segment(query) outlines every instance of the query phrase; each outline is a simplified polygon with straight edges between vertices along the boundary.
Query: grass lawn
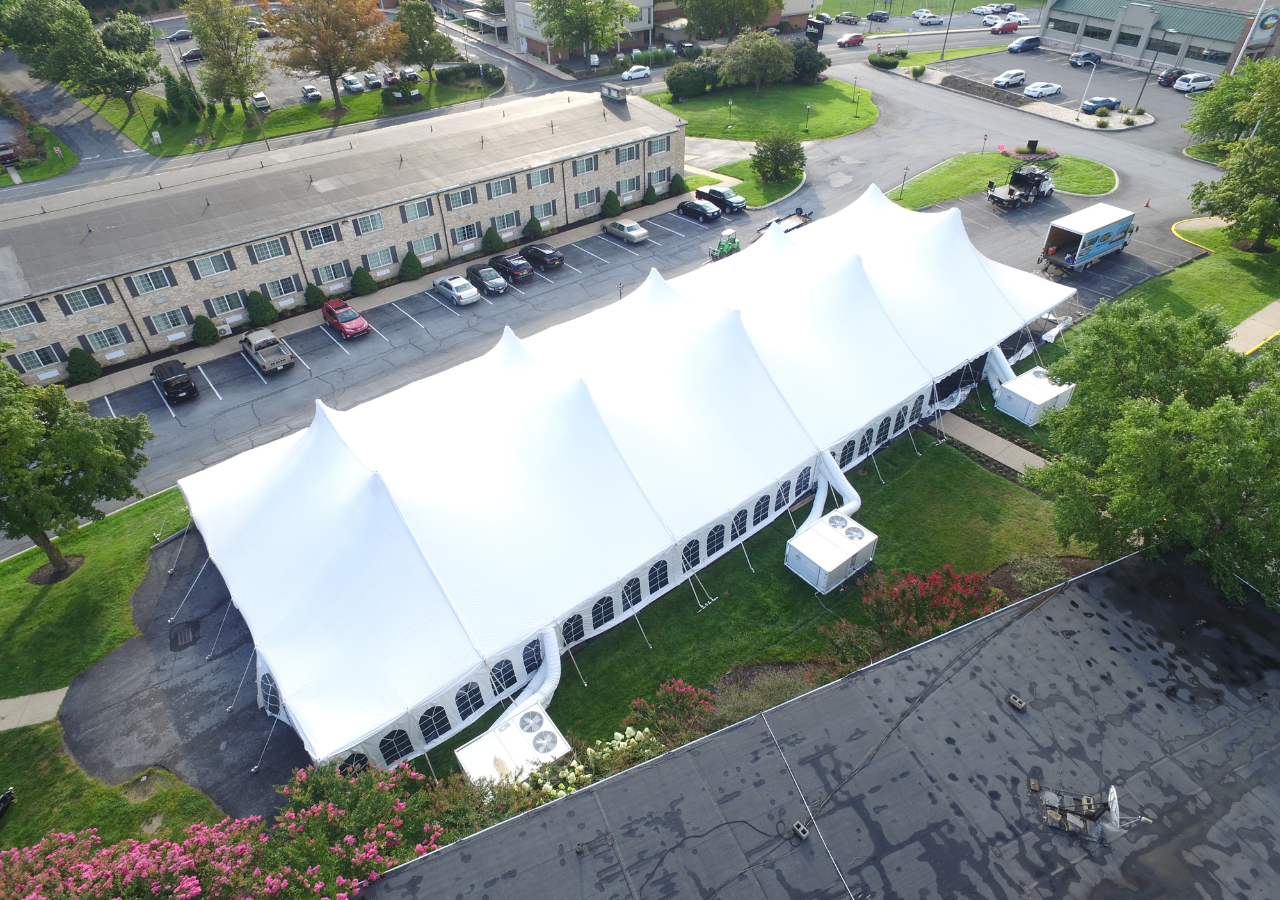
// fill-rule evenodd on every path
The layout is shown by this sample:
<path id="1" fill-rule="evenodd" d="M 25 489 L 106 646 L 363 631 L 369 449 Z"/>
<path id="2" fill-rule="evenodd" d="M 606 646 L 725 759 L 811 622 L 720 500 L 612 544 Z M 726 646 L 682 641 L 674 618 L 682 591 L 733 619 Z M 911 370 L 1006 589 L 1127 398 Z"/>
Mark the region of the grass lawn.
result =
<path id="1" fill-rule="evenodd" d="M 904 194 L 900 199 L 898 189 L 889 191 L 889 197 L 907 208 L 916 209 L 985 190 L 988 181 L 1004 184 L 1015 161 L 997 153 L 961 154 L 907 181 Z M 1116 175 L 1109 168 L 1093 161 L 1073 156 L 1060 156 L 1054 161 L 1059 164 L 1053 175 L 1056 188 L 1068 192 L 1093 195 L 1105 193 L 1115 187 Z"/>
<path id="2" fill-rule="evenodd" d="M 174 488 L 82 528 L 76 535 L 58 540 L 64 554 L 85 556 L 84 566 L 63 582 L 41 587 L 27 584 L 26 577 L 46 562 L 43 552 L 35 548 L 0 564 L 0 678 L 0 697 L 11 698 L 67 686 L 73 678 L 136 633 L 129 599 L 148 570 L 148 558 L 155 531 L 171 534 L 189 521 L 183 496 Z"/>
<path id="3" fill-rule="evenodd" d="M 237 103 L 228 117 L 219 106 L 219 114 L 210 134 L 204 122 L 157 126 L 163 141 L 158 147 L 151 144 L 150 132 L 157 129 L 154 112 L 165 105 L 163 98 L 147 93 L 139 93 L 134 96 L 135 113 L 129 113 L 122 98 L 84 97 L 84 102 L 141 147 L 156 156 L 171 156 L 236 145 L 262 139 L 262 133 L 252 114 L 246 115 Z M 420 85 L 423 102 L 410 105 L 383 107 L 380 91 L 343 97 L 347 111 L 339 122 L 321 115 L 335 106 L 331 99 L 316 103 L 298 104 L 271 111 L 261 120 L 268 138 L 333 128 L 340 124 L 347 124 L 440 107 L 482 98 L 497 88 L 481 88 L 477 82 L 458 87 L 438 84 Z M 203 146 L 190 142 L 199 135 L 206 137 Z"/>
<path id="4" fill-rule="evenodd" d="M 713 171 L 739 179 L 742 182 L 733 188 L 745 198 L 749 207 L 759 207 L 785 196 L 797 187 L 801 181 L 800 177 L 777 183 L 768 183 L 761 181 L 751 166 L 751 160 L 745 160 L 719 167 Z"/>
<path id="5" fill-rule="evenodd" d="M 910 53 L 901 61 L 899 68 L 906 69 L 918 65 L 926 65 L 940 61 L 942 51 L 925 51 Z M 950 60 L 996 52 L 1006 52 L 1007 48 L 1003 46 L 989 47 L 957 48 L 947 50 L 946 60 Z"/>
<path id="6" fill-rule="evenodd" d="M 721 179 L 718 179 L 711 176 L 699 175 L 691 175 L 685 178 L 686 185 L 690 193 L 698 189 L 711 185 L 720 183 Z"/>
<path id="7" fill-rule="evenodd" d="M 13 180 L 6 171 L 0 171 L 0 187 L 7 186 L 14 184 Z"/>
<path id="8" fill-rule="evenodd" d="M 0 821 L 0 848 L 30 846 L 52 831 L 67 832 L 96 828 L 103 842 L 109 844 L 131 837 L 146 840 L 152 837 L 178 836 L 183 828 L 196 821 L 218 822 L 223 815 L 207 797 L 162 770 L 149 770 L 144 781 L 140 778 L 117 788 L 88 777 L 64 751 L 62 726 L 53 722 L 0 732 L 0 782 L 15 788 L 16 801 Z"/>
<path id="9" fill-rule="evenodd" d="M 20 170 L 19 174 L 24 183 L 42 180 L 62 174 L 78 164 L 79 158 L 71 149 L 50 131 L 42 126 L 37 126 L 37 134 L 43 131 L 46 160 L 37 167 Z M 58 155 L 57 150 L 61 150 L 61 156 Z"/>
<path id="10" fill-rule="evenodd" d="M 804 139 L 826 139 L 857 132 L 874 124 L 878 117 L 878 110 L 871 99 L 871 92 L 865 88 L 856 89 L 851 85 L 831 79 L 816 85 L 770 85 L 760 95 L 747 88 L 720 91 L 680 103 L 674 103 L 669 93 L 652 94 L 647 97 L 689 122 L 685 132 L 690 136 L 750 141 L 779 130 L 793 133 Z M 812 107 L 808 117 L 809 135 L 803 135 L 806 119 L 806 104 Z M 732 111 L 727 103 L 731 98 L 733 102 Z M 733 129 L 725 130 L 732 123 Z"/>
<path id="11" fill-rule="evenodd" d="M 1191 146 L 1186 149 L 1187 154 L 1201 160 L 1217 164 L 1224 162 L 1228 154 L 1228 145 L 1217 142 L 1208 142 Z"/>

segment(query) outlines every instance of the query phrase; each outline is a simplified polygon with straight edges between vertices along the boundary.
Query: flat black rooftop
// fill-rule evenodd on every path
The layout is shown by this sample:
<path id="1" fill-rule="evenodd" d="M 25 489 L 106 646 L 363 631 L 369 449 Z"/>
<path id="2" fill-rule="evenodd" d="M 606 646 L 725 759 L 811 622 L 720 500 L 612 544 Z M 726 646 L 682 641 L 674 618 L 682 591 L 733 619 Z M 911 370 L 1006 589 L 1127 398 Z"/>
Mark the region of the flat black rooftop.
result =
<path id="1" fill-rule="evenodd" d="M 395 869 L 361 893 L 361 898 L 431 898 L 435 900 L 565 900 L 569 898 L 947 898 L 1259 898 L 1280 896 L 1280 717 L 1280 618 L 1256 600 L 1244 608 L 1222 596 L 1199 568 L 1130 558 L 1091 573 L 1050 596 L 1030 599 L 676 751 Z M 1156 820 L 1102 845 L 1047 829 L 1028 777 L 1050 786 L 1095 793 L 1117 784 L 1123 816 L 1144 814 Z M 781 838 L 790 822 L 806 817 L 805 806 L 819 810 L 811 837 L 803 842 Z M 1012 691 L 1029 701 L 1021 713 L 1005 702 Z"/>

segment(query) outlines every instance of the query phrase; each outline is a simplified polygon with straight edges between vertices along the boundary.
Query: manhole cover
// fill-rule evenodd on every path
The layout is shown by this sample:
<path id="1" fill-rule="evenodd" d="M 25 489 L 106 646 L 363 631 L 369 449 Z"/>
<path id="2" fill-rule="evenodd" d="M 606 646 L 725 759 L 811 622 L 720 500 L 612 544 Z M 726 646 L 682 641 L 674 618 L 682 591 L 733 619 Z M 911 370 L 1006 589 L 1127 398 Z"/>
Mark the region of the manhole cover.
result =
<path id="1" fill-rule="evenodd" d="M 199 621 L 192 621 L 179 623 L 171 627 L 170 640 L 170 649 L 174 652 L 182 651 L 197 644 L 199 639 Z"/>

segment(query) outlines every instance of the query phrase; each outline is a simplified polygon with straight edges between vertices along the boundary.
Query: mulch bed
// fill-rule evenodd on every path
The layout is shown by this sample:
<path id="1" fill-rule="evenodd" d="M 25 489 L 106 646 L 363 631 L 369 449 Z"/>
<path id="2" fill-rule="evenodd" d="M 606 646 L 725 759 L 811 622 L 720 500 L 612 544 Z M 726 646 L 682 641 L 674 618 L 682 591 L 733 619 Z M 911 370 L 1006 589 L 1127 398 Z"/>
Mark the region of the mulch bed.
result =
<path id="1" fill-rule="evenodd" d="M 1032 102 L 1031 98 L 987 85 L 956 75 L 945 75 L 940 82 L 942 86 L 954 90 L 973 96 L 995 101 L 1008 106 L 1019 108 Z"/>
<path id="2" fill-rule="evenodd" d="M 47 563 L 28 576 L 27 583 L 37 586 L 45 586 L 58 583 L 76 572 L 84 562 L 84 557 L 79 555 L 65 555 L 64 557 L 69 564 L 69 568 L 61 572 L 57 571 L 51 563 Z"/>
<path id="3" fill-rule="evenodd" d="M 1257 253 L 1271 253 L 1276 251 L 1276 247 L 1268 243 L 1263 242 L 1260 246 L 1254 239 L 1249 239 L 1233 242 L 1232 247 L 1242 252 Z"/>
<path id="4" fill-rule="evenodd" d="M 1001 589 L 1012 602 L 1024 599 L 1029 595 L 1013 575 L 1012 564 L 1005 564 L 994 570 L 988 578 L 988 585 Z M 1072 556 L 1054 558 L 1064 571 L 1064 580 L 1077 577 L 1101 566 L 1104 562 L 1094 559 Z"/>

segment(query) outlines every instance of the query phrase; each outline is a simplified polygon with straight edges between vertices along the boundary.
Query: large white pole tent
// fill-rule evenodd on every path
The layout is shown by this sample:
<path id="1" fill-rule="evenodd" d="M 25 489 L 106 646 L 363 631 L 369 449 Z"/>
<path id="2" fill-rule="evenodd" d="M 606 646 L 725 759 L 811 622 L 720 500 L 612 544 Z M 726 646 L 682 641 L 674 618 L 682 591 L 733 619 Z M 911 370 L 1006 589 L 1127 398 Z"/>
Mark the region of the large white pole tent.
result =
<path id="1" fill-rule="evenodd" d="M 194 519 L 255 640 L 259 704 L 294 727 L 314 760 L 360 759 L 384 766 L 422 753 L 528 682 L 546 655 L 605 631 L 678 586 L 774 519 L 816 485 L 824 451 L 847 469 L 933 411 L 936 385 L 1072 297 L 1074 290 L 988 260 L 970 244 L 957 210 L 933 215 L 900 209 L 873 187 L 847 208 L 787 235 L 775 228 L 737 255 L 666 282 L 655 270 L 637 290 L 616 303 L 521 341 L 508 329 L 487 354 L 342 413 L 318 403 L 311 427 L 180 480 Z M 282 521 L 291 522 L 287 534 L 264 533 L 260 523 Z"/>

